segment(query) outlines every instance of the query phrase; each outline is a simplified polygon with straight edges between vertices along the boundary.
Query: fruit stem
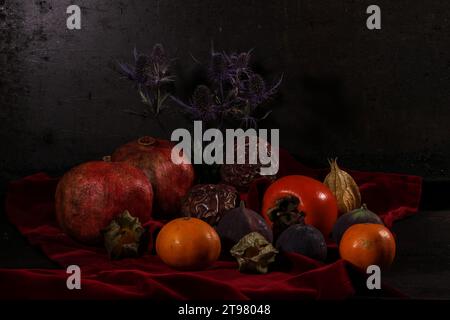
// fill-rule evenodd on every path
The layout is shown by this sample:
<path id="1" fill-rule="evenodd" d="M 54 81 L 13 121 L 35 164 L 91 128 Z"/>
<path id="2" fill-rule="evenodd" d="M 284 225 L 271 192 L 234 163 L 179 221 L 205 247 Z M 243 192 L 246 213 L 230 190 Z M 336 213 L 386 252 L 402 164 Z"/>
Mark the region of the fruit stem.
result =
<path id="1" fill-rule="evenodd" d="M 138 139 L 138 144 L 146 146 L 154 145 L 156 143 L 156 139 L 150 136 L 143 136 Z"/>

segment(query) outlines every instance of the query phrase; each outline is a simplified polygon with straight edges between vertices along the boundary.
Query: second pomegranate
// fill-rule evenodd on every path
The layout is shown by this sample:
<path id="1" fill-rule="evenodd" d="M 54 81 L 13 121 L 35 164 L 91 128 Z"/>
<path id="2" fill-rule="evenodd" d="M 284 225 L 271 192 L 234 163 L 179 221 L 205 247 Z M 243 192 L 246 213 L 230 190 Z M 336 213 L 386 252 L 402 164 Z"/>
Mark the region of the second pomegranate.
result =
<path id="1" fill-rule="evenodd" d="M 132 141 L 122 146 L 115 150 L 111 157 L 111 161 L 127 162 L 143 170 L 153 187 L 154 193 L 154 212 L 155 218 L 164 219 L 170 219 L 178 215 L 180 211 L 181 201 L 193 184 L 194 180 L 194 170 L 192 164 L 174 164 L 171 160 L 171 153 L 173 145 L 170 141 L 155 138 L 148 136 L 144 136 L 136 141 Z"/>

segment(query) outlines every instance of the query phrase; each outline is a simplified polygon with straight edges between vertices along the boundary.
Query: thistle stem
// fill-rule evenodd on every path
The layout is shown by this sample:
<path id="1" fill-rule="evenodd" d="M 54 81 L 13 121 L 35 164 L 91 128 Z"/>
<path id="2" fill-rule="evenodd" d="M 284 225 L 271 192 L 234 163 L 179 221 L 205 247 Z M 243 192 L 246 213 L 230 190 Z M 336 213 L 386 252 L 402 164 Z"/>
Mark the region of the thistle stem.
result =
<path id="1" fill-rule="evenodd" d="M 223 82 L 224 81 L 220 80 L 220 92 L 221 96 L 220 100 L 221 98 L 221 103 L 223 103 L 224 97 L 223 86 Z"/>
<path id="2" fill-rule="evenodd" d="M 158 86 L 157 91 L 157 103 L 156 114 L 158 117 L 160 110 L 160 103 L 161 105 L 160 97 L 160 89 Z"/>
<path id="3" fill-rule="evenodd" d="M 156 114 L 155 117 L 155 119 L 158 125 L 163 132 L 163 133 L 165 137 L 165 138 L 169 139 L 170 137 L 169 138 L 169 133 L 163 123 L 162 123 L 158 114 Z"/>

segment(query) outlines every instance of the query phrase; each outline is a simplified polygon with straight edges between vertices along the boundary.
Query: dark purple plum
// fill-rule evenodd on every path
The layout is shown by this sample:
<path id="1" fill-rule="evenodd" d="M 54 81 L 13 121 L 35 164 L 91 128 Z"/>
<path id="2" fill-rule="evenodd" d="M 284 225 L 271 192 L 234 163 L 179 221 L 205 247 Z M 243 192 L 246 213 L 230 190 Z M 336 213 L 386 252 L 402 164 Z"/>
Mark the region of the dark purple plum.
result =
<path id="1" fill-rule="evenodd" d="M 271 244 L 273 240 L 272 231 L 265 221 L 263 217 L 256 212 L 245 207 L 242 201 L 240 207 L 232 209 L 226 212 L 217 225 L 216 230 L 221 240 L 222 248 L 222 252 L 226 255 L 228 255 L 230 249 L 246 235 L 252 232 L 258 232 L 268 240 Z"/>
<path id="2" fill-rule="evenodd" d="M 311 225 L 296 224 L 289 227 L 281 233 L 276 243 L 276 248 L 282 252 L 297 253 L 321 261 L 325 261 L 327 254 L 327 246 L 324 237 L 320 231 Z"/>
<path id="3" fill-rule="evenodd" d="M 383 225 L 383 222 L 379 216 L 371 211 L 367 209 L 366 205 L 363 205 L 361 208 L 353 210 L 340 216 L 336 222 L 333 228 L 332 235 L 333 240 L 338 244 L 339 244 L 342 237 L 346 230 L 354 224 L 369 223 L 379 224 Z"/>

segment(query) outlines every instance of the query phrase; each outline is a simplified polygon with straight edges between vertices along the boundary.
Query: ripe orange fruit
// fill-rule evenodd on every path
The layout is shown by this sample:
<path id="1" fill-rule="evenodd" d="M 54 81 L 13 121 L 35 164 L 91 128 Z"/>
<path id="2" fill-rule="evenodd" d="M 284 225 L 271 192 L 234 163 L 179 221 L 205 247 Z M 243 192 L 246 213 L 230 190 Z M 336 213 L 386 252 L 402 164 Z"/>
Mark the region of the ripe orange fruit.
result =
<path id="1" fill-rule="evenodd" d="M 387 268 L 391 265 L 394 259 L 396 250 L 396 245 L 394 237 L 390 231 L 385 226 L 378 224 L 356 224 L 347 229 L 343 236 L 339 245 L 339 251 L 342 259 L 349 261 L 352 264 L 366 271 L 369 265 L 377 265 L 382 269 Z"/>
<path id="2" fill-rule="evenodd" d="M 183 217 L 171 221 L 164 226 L 159 233 L 156 240 L 156 252 L 163 262 L 172 267 L 179 269 L 190 270 L 201 269 L 206 267 L 218 259 L 221 249 L 221 244 L 220 239 L 214 228 L 207 223 L 197 218 Z"/>

